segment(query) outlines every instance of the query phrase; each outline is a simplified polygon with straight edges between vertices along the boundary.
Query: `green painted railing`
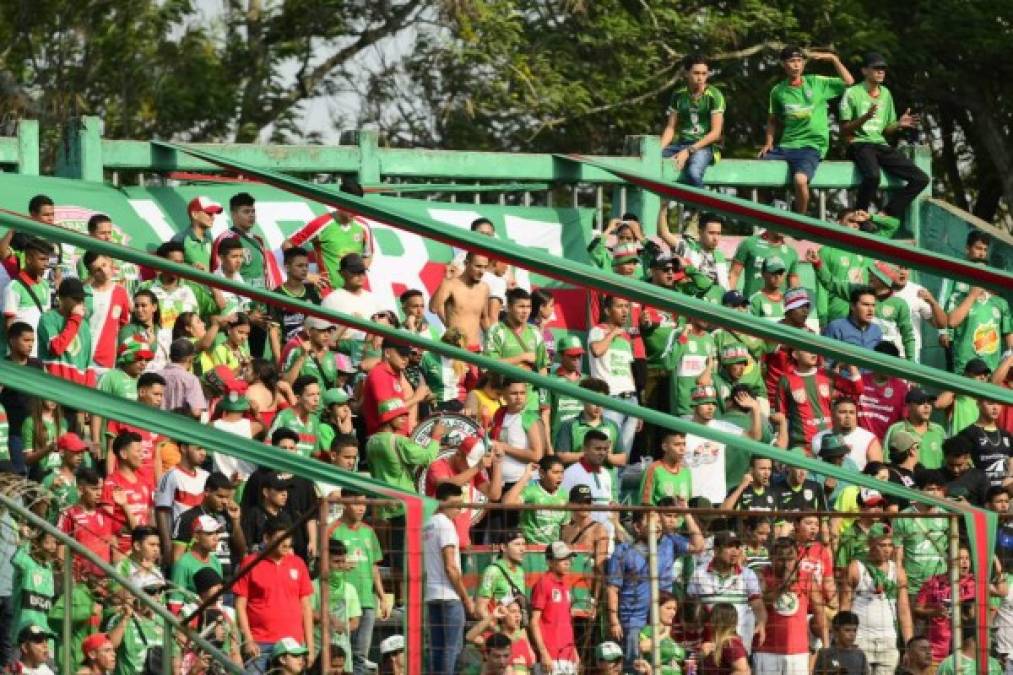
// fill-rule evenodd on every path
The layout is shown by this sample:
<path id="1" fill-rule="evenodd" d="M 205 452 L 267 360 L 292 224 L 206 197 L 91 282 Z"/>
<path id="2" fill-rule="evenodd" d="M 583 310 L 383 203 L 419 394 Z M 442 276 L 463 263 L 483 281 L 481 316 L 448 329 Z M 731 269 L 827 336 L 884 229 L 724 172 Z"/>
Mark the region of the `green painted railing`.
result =
<path id="1" fill-rule="evenodd" d="M 0 166 L 9 167 L 17 173 L 25 175 L 39 175 L 40 168 L 39 124 L 37 120 L 19 120 L 16 135 L 12 137 L 0 137 Z"/>
<path id="2" fill-rule="evenodd" d="M 752 316 L 638 281 L 606 273 L 597 268 L 448 225 L 419 215 L 408 216 L 391 207 L 343 193 L 328 186 L 318 185 L 289 176 L 229 161 L 212 154 L 181 146 L 173 147 L 194 153 L 206 160 L 220 162 L 283 189 L 338 207 L 345 208 L 365 216 L 426 237 L 487 254 L 568 283 L 627 298 L 655 308 L 669 310 L 684 315 L 705 317 L 715 324 L 767 339 L 807 349 L 829 357 L 879 372 L 884 372 L 938 389 L 947 389 L 977 397 L 986 396 L 1013 405 L 1013 391 L 967 379 L 953 374 L 771 322 L 757 321 Z M 190 269 L 179 265 L 183 277 L 194 272 Z"/>

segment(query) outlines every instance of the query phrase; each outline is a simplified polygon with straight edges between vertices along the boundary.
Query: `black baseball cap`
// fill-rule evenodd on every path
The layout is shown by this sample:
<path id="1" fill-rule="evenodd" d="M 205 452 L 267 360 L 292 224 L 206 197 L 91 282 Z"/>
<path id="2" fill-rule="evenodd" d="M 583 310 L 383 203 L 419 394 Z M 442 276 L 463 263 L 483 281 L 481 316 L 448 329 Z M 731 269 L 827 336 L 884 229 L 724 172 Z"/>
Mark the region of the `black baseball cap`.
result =
<path id="1" fill-rule="evenodd" d="M 797 45 L 788 45 L 781 50 L 780 55 L 780 60 L 785 61 L 795 57 L 806 58 L 804 51 Z"/>
<path id="2" fill-rule="evenodd" d="M 18 634 L 18 644 L 30 641 L 33 642 L 42 642 L 55 637 L 55 634 L 47 628 L 32 624 L 23 627 Z"/>
<path id="3" fill-rule="evenodd" d="M 931 395 L 920 388 L 913 388 L 905 395 L 905 403 L 910 404 L 921 404 L 935 401 L 936 397 Z"/>
<path id="4" fill-rule="evenodd" d="M 714 549 L 732 546 L 741 546 L 742 542 L 737 533 L 731 530 L 726 530 L 715 533 L 714 537 Z"/>
<path id="5" fill-rule="evenodd" d="M 292 479 L 292 474 L 277 472 L 272 472 L 266 479 L 263 486 L 276 490 L 287 490 L 291 487 Z"/>
<path id="6" fill-rule="evenodd" d="M 671 265 L 675 270 L 679 270 L 681 266 L 679 259 L 667 254 L 661 253 L 652 259 L 650 263 L 650 268 L 662 268 Z"/>
<path id="7" fill-rule="evenodd" d="M 590 486 L 583 484 L 572 486 L 569 495 L 569 502 L 577 504 L 588 504 L 593 503 L 593 496 Z"/>
<path id="8" fill-rule="evenodd" d="M 344 271 L 355 274 L 365 273 L 367 268 L 361 255 L 357 253 L 350 253 L 341 258 L 339 266 L 340 271 Z"/>
<path id="9" fill-rule="evenodd" d="M 726 307 L 743 307 L 748 305 L 748 301 L 742 293 L 736 290 L 729 290 L 722 295 L 722 305 Z"/>
<path id="10" fill-rule="evenodd" d="M 863 67 L 872 68 L 886 68 L 888 64 L 883 56 L 876 52 L 867 52 L 863 58 Z"/>

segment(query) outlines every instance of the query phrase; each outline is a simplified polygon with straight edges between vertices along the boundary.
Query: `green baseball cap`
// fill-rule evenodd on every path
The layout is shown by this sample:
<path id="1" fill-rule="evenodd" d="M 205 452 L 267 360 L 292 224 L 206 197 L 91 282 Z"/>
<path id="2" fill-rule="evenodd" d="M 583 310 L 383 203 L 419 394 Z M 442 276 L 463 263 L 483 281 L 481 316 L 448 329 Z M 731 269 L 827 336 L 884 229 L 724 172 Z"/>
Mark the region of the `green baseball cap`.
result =
<path id="1" fill-rule="evenodd" d="M 724 365 L 728 364 L 743 363 L 748 363 L 749 359 L 748 349 L 743 345 L 737 344 L 733 344 L 722 349 L 720 353 L 720 363 Z"/>
<path id="2" fill-rule="evenodd" d="M 764 260 L 762 268 L 763 272 L 771 273 L 776 272 L 784 272 L 787 270 L 787 266 L 782 258 L 778 256 L 773 256 Z"/>
<path id="3" fill-rule="evenodd" d="M 226 396 L 222 398 L 218 405 L 219 409 L 228 412 L 245 412 L 250 410 L 250 403 L 247 397 L 238 393 L 233 391 Z"/>
<path id="4" fill-rule="evenodd" d="M 633 243 L 622 243 L 615 247 L 613 251 L 613 259 L 612 266 L 623 264 L 630 262 L 637 262 L 639 258 L 637 245 Z"/>
<path id="5" fill-rule="evenodd" d="M 583 355 L 585 351 L 583 346 L 579 337 L 575 335 L 565 335 L 556 341 L 556 348 L 558 353 L 573 356 Z"/>
<path id="6" fill-rule="evenodd" d="M 349 395 L 343 389 L 335 388 L 331 388 L 325 392 L 322 398 L 322 403 L 324 407 L 336 404 L 346 404 L 350 399 Z"/>
<path id="7" fill-rule="evenodd" d="M 716 389 L 712 386 L 708 385 L 701 385 L 693 388 L 691 395 L 691 402 L 693 406 L 697 405 L 710 403 L 715 404 L 718 402 Z"/>
<path id="8" fill-rule="evenodd" d="M 619 644 L 613 641 L 607 641 L 599 644 L 595 651 L 598 662 L 615 662 L 623 659 L 623 651 Z"/>
<path id="9" fill-rule="evenodd" d="M 290 637 L 284 637 L 274 644 L 271 654 L 272 658 L 284 655 L 304 655 L 308 654 L 308 648 L 294 638 Z"/>

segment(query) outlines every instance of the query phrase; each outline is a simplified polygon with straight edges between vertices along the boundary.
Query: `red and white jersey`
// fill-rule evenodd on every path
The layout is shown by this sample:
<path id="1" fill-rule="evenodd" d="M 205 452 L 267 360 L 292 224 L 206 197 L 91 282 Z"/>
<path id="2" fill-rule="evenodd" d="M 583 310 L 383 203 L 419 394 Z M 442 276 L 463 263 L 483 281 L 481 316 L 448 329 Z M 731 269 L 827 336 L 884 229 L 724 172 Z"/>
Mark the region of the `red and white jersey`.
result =
<path id="1" fill-rule="evenodd" d="M 155 508 L 170 508 L 172 512 L 172 519 L 173 525 L 183 512 L 201 504 L 204 496 L 204 487 L 209 473 L 200 467 L 196 468 L 193 473 L 189 473 L 179 466 L 162 475 L 155 493 Z"/>
<path id="2" fill-rule="evenodd" d="M 96 290 L 91 285 L 86 286 L 86 302 L 89 312 L 88 322 L 92 340 L 92 363 L 101 368 L 110 369 L 116 366 L 118 335 L 121 328 L 129 322 L 131 304 L 127 291 L 120 284 L 113 284 L 103 290 Z"/>
<path id="3" fill-rule="evenodd" d="M 107 477 L 103 486 L 102 501 L 115 524 L 115 530 L 118 535 L 118 545 L 121 552 L 129 552 L 131 544 L 131 532 L 124 509 L 128 510 L 135 519 L 135 526 L 152 525 L 153 491 L 139 474 L 136 481 L 131 482 L 118 469 Z M 123 508 L 115 504 L 112 497 L 114 488 L 122 488 L 128 500 Z"/>

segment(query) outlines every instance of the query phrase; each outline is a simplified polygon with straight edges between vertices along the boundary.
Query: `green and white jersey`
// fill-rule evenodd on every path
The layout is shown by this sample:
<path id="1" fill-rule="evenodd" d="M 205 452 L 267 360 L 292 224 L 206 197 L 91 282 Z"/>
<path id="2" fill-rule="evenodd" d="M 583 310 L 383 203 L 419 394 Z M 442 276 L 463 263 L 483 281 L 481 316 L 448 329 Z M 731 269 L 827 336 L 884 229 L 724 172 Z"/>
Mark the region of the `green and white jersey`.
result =
<path id="1" fill-rule="evenodd" d="M 641 335 L 644 345 L 647 363 L 648 367 L 659 368 L 664 368 L 664 355 L 669 343 L 671 333 L 684 325 L 681 319 L 670 312 L 663 311 L 652 308 L 644 308 L 641 317 L 650 320 L 652 325 L 646 328 L 641 327 Z"/>
<path id="2" fill-rule="evenodd" d="M 877 301 L 875 313 L 873 322 L 881 327 L 884 340 L 897 346 L 899 352 L 909 360 L 914 360 L 917 351 L 914 332 L 912 324 L 910 307 L 906 301 L 892 293 L 889 297 Z"/>
<path id="3" fill-rule="evenodd" d="M 345 574 L 345 580 L 355 588 L 360 606 L 369 609 L 376 608 L 376 598 L 373 580 L 373 568 L 384 557 L 375 531 L 363 522 L 353 528 L 342 521 L 332 534 L 330 538 L 342 541 L 347 549 L 346 561 L 350 568 Z"/>
<path id="4" fill-rule="evenodd" d="M 11 562 L 14 570 L 13 587 L 11 599 L 13 607 L 13 619 L 11 623 L 11 633 L 14 640 L 22 627 L 32 624 L 48 628 L 48 615 L 53 606 L 55 591 L 53 572 L 50 564 L 37 562 L 29 552 L 28 544 L 24 544 L 17 549 Z"/>
<path id="5" fill-rule="evenodd" d="M 880 145 L 888 145 L 884 133 L 886 129 L 898 121 L 891 92 L 883 85 L 878 86 L 878 95 L 874 98 L 870 95 L 867 83 L 861 82 L 848 88 L 841 99 L 839 109 L 839 119 L 843 122 L 856 120 L 864 116 L 874 104 L 879 106 L 876 113 L 856 130 L 849 141 L 853 143 L 868 143 Z"/>
<path id="6" fill-rule="evenodd" d="M 684 331 L 672 333 L 668 349 L 666 351 L 666 368 L 673 374 L 670 378 L 670 402 L 672 415 L 682 416 L 692 414 L 691 397 L 692 390 L 697 384 L 697 379 L 705 370 L 710 358 L 716 357 L 716 350 L 713 335 L 708 332 L 696 336 L 689 327 Z"/>
<path id="7" fill-rule="evenodd" d="M 269 438 L 278 428 L 285 427 L 295 431 L 300 437 L 295 449 L 304 457 L 310 457 L 320 450 L 320 422 L 318 417 L 312 414 L 308 415 L 305 421 L 300 418 L 295 408 L 287 408 L 278 412 L 268 434 Z"/>
<path id="8" fill-rule="evenodd" d="M 140 285 L 138 290 L 147 290 L 151 292 L 158 298 L 161 323 L 160 328 L 172 331 L 179 316 L 185 312 L 197 312 L 200 308 L 193 289 L 189 285 L 179 282 L 174 289 L 166 289 L 158 278 Z"/>
<path id="9" fill-rule="evenodd" d="M 190 265 L 199 264 L 203 265 L 205 270 L 210 270 L 210 261 L 213 243 L 213 239 L 210 233 L 210 229 L 206 231 L 203 239 L 198 238 L 192 226 L 178 233 L 172 239 L 172 241 L 182 243 L 184 251 L 184 262 Z"/>
<path id="10" fill-rule="evenodd" d="M 114 396 L 132 401 L 137 401 L 137 379 L 130 376 L 124 371 L 118 368 L 114 368 L 105 372 L 98 381 L 97 390 Z"/>
<path id="11" fill-rule="evenodd" d="M 981 358 L 993 371 L 1000 365 L 1004 337 L 1013 332 L 1013 318 L 1006 300 L 986 291 L 972 306 L 963 322 L 953 330 L 954 371 L 961 374 L 967 362 L 973 358 Z M 966 283 L 956 281 L 944 307 L 947 314 L 951 313 L 963 302 L 970 290 Z"/>
<path id="12" fill-rule="evenodd" d="M 894 538 L 903 549 L 904 568 L 908 578 L 908 589 L 910 594 L 916 594 L 926 580 L 933 575 L 945 572 L 948 549 L 948 540 L 949 526 L 946 518 L 897 518 L 894 524 Z M 917 512 L 913 506 L 902 512 Z"/>
<path id="13" fill-rule="evenodd" d="M 544 511 L 524 510 L 520 516 L 520 527 L 528 544 L 550 544 L 554 541 L 558 540 L 561 527 L 567 519 L 567 512 L 559 510 L 548 510 Z M 523 504 L 545 505 L 564 505 L 568 503 L 569 499 L 562 489 L 557 489 L 556 493 L 552 494 L 548 493 L 540 483 L 536 481 L 526 486 L 521 494 L 521 500 Z"/>
<path id="14" fill-rule="evenodd" d="M 454 369 L 455 361 L 434 353 L 426 351 L 422 357 L 419 367 L 423 378 L 435 397 L 437 403 L 443 403 L 458 400 L 461 389 L 461 378 Z"/>
<path id="15" fill-rule="evenodd" d="M 67 421 L 63 419 L 58 427 L 54 419 L 43 418 L 42 422 L 45 433 L 45 444 L 42 443 L 42 439 L 36 439 L 35 426 L 33 419 L 29 417 L 22 422 L 21 434 L 26 451 L 36 448 L 36 444 L 40 448 L 55 444 L 60 435 L 68 431 Z M 47 474 L 59 467 L 62 461 L 59 452 L 53 451 L 44 456 L 39 462 L 38 466 L 43 475 Z"/>
<path id="16" fill-rule="evenodd" d="M 357 592 L 354 586 L 347 581 L 347 575 L 343 572 L 331 572 L 329 576 L 328 612 L 330 617 L 331 627 L 330 644 L 344 649 L 346 656 L 344 672 L 348 673 L 352 672 L 352 659 L 347 657 L 351 653 L 350 633 L 348 629 L 348 621 L 362 617 L 362 609 Z M 313 593 L 311 600 L 313 610 L 318 613 L 322 606 L 321 579 L 314 579 L 312 583 Z M 315 645 L 321 645 L 320 623 L 316 621 L 314 625 Z M 342 631 L 333 630 L 338 621 L 346 628 Z"/>
<path id="17" fill-rule="evenodd" d="M 341 258 L 350 253 L 357 253 L 365 257 L 372 256 L 372 242 L 370 232 L 367 226 L 355 219 L 351 219 L 347 224 L 342 225 L 335 221 L 324 228 L 316 239 L 328 278 L 332 288 L 337 289 L 343 287 L 344 281 L 339 271 L 339 266 Z"/>
<path id="18" fill-rule="evenodd" d="M 47 281 L 41 278 L 33 283 L 23 273 L 8 282 L 3 291 L 1 306 L 4 318 L 27 323 L 35 329 L 38 327 L 42 314 L 51 307 L 50 287 Z M 33 347 L 32 356 L 37 356 L 38 339 Z M 39 301 L 37 305 L 30 292 L 29 287 Z"/>
<path id="19" fill-rule="evenodd" d="M 335 353 L 329 350 L 322 355 L 307 354 L 300 368 L 299 376 L 310 375 L 316 379 L 322 391 L 332 388 L 337 382 L 338 376 Z M 303 354 L 302 348 L 296 347 L 289 352 L 283 369 L 287 372 Z"/>
<path id="20" fill-rule="evenodd" d="M 786 290 L 788 277 L 796 272 L 799 258 L 796 251 L 785 243 L 773 244 L 766 239 L 759 235 L 753 235 L 741 241 L 734 255 L 733 260 L 741 264 L 744 268 L 740 276 L 743 295 L 748 298 L 763 288 L 762 268 L 765 260 L 771 257 L 779 257 L 785 264 L 787 273 L 784 277 L 784 286 L 781 290 Z"/>
<path id="21" fill-rule="evenodd" d="M 151 647 L 161 647 L 163 643 L 163 625 L 161 620 L 135 614 L 127 620 L 122 640 L 116 652 L 116 664 L 112 675 L 134 675 L 145 672 L 144 667 L 148 651 Z M 104 629 L 107 633 L 120 622 L 121 614 L 117 613 L 110 616 L 106 622 Z"/>
<path id="22" fill-rule="evenodd" d="M 716 114 L 724 114 L 726 107 L 725 98 L 718 88 L 708 84 L 700 95 L 693 95 L 686 86 L 681 87 L 674 92 L 668 112 L 677 114 L 677 135 L 673 142 L 680 143 L 693 143 L 707 135 L 712 130 L 712 116 Z"/>
<path id="23" fill-rule="evenodd" d="M 476 598 L 484 598 L 498 601 L 503 598 L 514 594 L 511 583 L 521 591 L 525 591 L 525 573 L 523 567 L 519 565 L 512 569 L 506 560 L 500 559 L 483 570 L 476 594 Z"/>
<path id="24" fill-rule="evenodd" d="M 834 279 L 846 279 L 849 284 L 868 284 L 868 268 L 872 261 L 861 254 L 829 246 L 822 246 L 819 250 L 818 255 L 822 265 Z M 823 286 L 818 284 L 817 289 L 818 303 L 821 318 L 825 324 L 831 321 L 848 315 L 850 308 L 847 298 L 843 298 L 829 293 Z"/>
<path id="25" fill-rule="evenodd" d="M 558 394 L 551 390 L 545 392 L 546 403 L 550 409 L 551 435 L 552 440 L 556 438 L 560 429 L 564 423 L 575 418 L 583 412 L 583 402 L 570 396 Z M 559 375 L 557 370 L 551 377 L 576 385 L 579 380 L 575 380 Z"/>
<path id="26" fill-rule="evenodd" d="M 0 402 L 0 461 L 10 461 L 9 440 L 10 434 L 8 416 L 5 408 Z"/>
<path id="27" fill-rule="evenodd" d="M 680 465 L 679 472 L 673 473 L 662 461 L 654 461 L 642 473 L 639 489 L 642 504 L 649 505 L 656 505 L 661 499 L 671 497 L 680 497 L 688 500 L 693 496 L 692 481 L 692 473 L 689 467 Z"/>
<path id="28" fill-rule="evenodd" d="M 43 477 L 42 486 L 52 492 L 53 496 L 46 518 L 55 524 L 60 513 L 79 501 L 79 494 L 76 482 L 76 477 L 72 476 L 68 477 L 55 470 Z"/>
<path id="29" fill-rule="evenodd" d="M 682 675 L 681 665 L 686 657 L 685 648 L 673 639 L 670 634 L 664 634 L 660 641 L 659 648 L 661 661 L 659 675 Z M 653 640 L 655 629 L 649 625 L 640 629 L 639 636 L 640 641 Z M 641 658 L 650 659 L 650 652 L 641 654 Z"/>
<path id="30" fill-rule="evenodd" d="M 530 352 L 536 355 L 534 370 L 540 370 L 547 367 L 549 363 L 547 352 L 543 337 L 538 329 L 530 324 L 526 324 L 518 331 L 501 321 L 490 328 L 486 335 L 485 350 L 487 356 L 498 359 L 506 359 Z"/>
<path id="31" fill-rule="evenodd" d="M 783 295 L 778 291 L 777 298 L 772 298 L 760 290 L 749 297 L 749 310 L 752 315 L 774 322 L 779 322 L 784 316 L 785 311 Z"/>
<path id="32" fill-rule="evenodd" d="M 583 445 L 584 436 L 592 429 L 604 432 L 608 437 L 614 449 L 619 437 L 619 430 L 614 421 L 603 418 L 595 426 L 586 422 L 581 414 L 563 424 L 555 440 L 555 450 L 565 452 L 580 452 Z"/>
<path id="33" fill-rule="evenodd" d="M 631 338 L 624 330 L 613 337 L 607 350 L 600 356 L 596 356 L 589 350 L 588 354 L 590 375 L 608 383 L 610 392 L 613 396 L 636 392 L 636 386 L 632 372 L 632 365 L 634 358 Z M 598 325 L 591 329 L 587 339 L 589 345 L 604 339 L 613 328 L 609 325 Z"/>
<path id="34" fill-rule="evenodd" d="M 943 427 L 935 422 L 929 422 L 925 433 L 920 433 L 905 419 L 890 426 L 887 431 L 882 443 L 883 447 L 888 448 L 893 434 L 897 431 L 904 431 L 919 439 L 918 456 L 919 463 L 926 469 L 937 469 L 942 466 L 943 458 L 942 444 L 947 435 Z M 974 410 L 977 411 L 976 401 Z"/>
<path id="35" fill-rule="evenodd" d="M 783 148 L 813 148 L 819 151 L 821 157 L 825 156 L 829 145 L 828 101 L 843 94 L 847 86 L 841 78 L 809 74 L 802 77 L 800 84 L 796 86 L 784 80 L 775 85 L 770 93 L 768 113 L 779 120 L 783 129 L 776 145 Z"/>
<path id="36" fill-rule="evenodd" d="M 935 675 L 975 675 L 979 672 L 975 658 L 968 657 L 959 652 L 955 652 L 946 657 L 939 665 Z M 998 660 L 990 656 L 988 659 L 988 666 L 987 675 L 1001 675 L 1005 672 L 1002 666 Z M 956 664 L 959 658 L 959 666 Z"/>

